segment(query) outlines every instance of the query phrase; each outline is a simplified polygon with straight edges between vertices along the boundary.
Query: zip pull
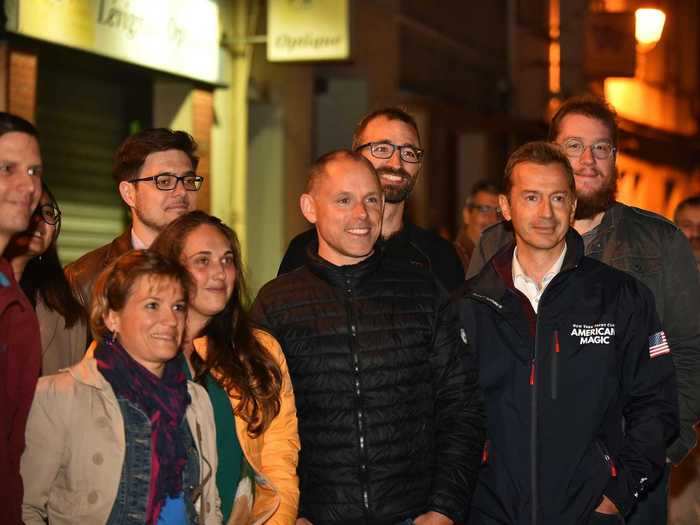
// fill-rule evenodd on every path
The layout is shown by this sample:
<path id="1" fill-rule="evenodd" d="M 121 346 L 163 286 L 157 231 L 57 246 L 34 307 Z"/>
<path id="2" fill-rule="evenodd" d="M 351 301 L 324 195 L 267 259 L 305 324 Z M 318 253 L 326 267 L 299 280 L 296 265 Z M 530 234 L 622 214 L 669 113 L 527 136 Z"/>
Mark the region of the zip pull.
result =
<path id="1" fill-rule="evenodd" d="M 488 462 L 489 454 L 489 440 L 486 440 L 484 444 L 482 455 L 482 464 L 486 464 Z"/>
<path id="2" fill-rule="evenodd" d="M 606 453 L 604 456 L 605 460 L 606 460 L 610 467 L 610 471 L 612 479 L 617 477 L 617 470 L 614 462 L 611 457 Z"/>
<path id="3" fill-rule="evenodd" d="M 529 383 L 531 386 L 535 384 L 535 362 L 534 357 L 531 361 L 531 365 Z"/>
<path id="4" fill-rule="evenodd" d="M 558 363 L 560 351 L 559 331 L 554 329 L 553 336 L 553 349 L 551 361 L 551 399 L 556 400 L 558 396 Z"/>

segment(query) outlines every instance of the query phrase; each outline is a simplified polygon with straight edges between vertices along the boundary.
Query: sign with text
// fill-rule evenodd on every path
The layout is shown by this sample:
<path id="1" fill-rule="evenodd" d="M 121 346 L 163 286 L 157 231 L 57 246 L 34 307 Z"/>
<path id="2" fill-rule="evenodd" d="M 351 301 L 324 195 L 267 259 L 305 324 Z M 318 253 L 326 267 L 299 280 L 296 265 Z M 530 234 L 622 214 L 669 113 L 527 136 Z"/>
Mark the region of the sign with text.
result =
<path id="1" fill-rule="evenodd" d="M 345 60 L 350 57 L 349 5 L 347 0 L 268 0 L 267 57 L 270 62 L 301 61 Z"/>
<path id="2" fill-rule="evenodd" d="M 219 77 L 219 31 L 218 6 L 215 0 L 15 0 L 15 16 L 8 16 L 8 30 L 39 39 L 91 52 L 112 58 L 212 83 L 217 82 Z"/>

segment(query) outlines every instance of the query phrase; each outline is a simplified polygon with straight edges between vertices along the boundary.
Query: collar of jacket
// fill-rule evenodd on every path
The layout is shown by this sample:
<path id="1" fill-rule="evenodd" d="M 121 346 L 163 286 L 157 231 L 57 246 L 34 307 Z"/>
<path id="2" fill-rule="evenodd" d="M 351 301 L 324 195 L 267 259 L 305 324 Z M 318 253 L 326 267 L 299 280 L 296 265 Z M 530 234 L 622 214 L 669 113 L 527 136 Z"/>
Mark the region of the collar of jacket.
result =
<path id="1" fill-rule="evenodd" d="M 375 248 L 373 254 L 366 259 L 356 264 L 351 265 L 337 266 L 325 260 L 318 255 L 318 242 L 314 241 L 307 246 L 307 258 L 306 262 L 311 272 L 330 284 L 335 287 L 344 288 L 355 288 L 368 276 L 374 273 L 378 268 L 381 257 L 381 250 Z"/>
<path id="2" fill-rule="evenodd" d="M 131 232 L 132 228 L 130 227 L 123 232 L 119 237 L 115 238 L 109 246 L 109 250 L 105 259 L 110 260 L 124 253 L 133 249 L 131 238 Z"/>
<path id="3" fill-rule="evenodd" d="M 515 246 L 515 240 L 500 250 L 479 273 L 465 284 L 466 291 L 465 296 L 469 296 L 489 302 L 501 310 L 503 307 L 504 297 L 508 289 L 515 291 L 512 276 L 512 259 Z M 584 254 L 584 246 L 582 238 L 573 228 L 569 228 L 565 238 L 567 246 L 567 252 L 560 273 L 570 270 L 578 266 Z"/>
<path id="4" fill-rule="evenodd" d="M 97 368 L 97 362 L 94 356 L 94 351 L 97 343 L 93 341 L 80 362 L 67 369 L 68 372 L 76 381 L 101 390 L 111 387 L 107 381 Z"/>

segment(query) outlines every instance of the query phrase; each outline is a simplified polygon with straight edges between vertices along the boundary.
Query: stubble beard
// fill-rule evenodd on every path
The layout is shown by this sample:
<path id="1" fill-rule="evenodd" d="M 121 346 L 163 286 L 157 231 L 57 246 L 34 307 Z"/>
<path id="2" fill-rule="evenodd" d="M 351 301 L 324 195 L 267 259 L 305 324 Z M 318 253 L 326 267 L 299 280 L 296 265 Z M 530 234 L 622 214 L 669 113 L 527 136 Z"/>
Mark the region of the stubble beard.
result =
<path id="1" fill-rule="evenodd" d="M 582 220 L 589 219 L 606 210 L 615 202 L 617 193 L 617 187 L 618 173 L 616 167 L 613 167 L 611 175 L 597 191 L 587 195 L 577 194 L 577 205 L 575 213 L 575 220 Z"/>
<path id="2" fill-rule="evenodd" d="M 381 177 L 383 173 L 401 177 L 404 183 L 400 185 L 389 184 L 391 185 L 382 185 L 383 193 L 384 191 L 385 202 L 393 204 L 397 204 L 405 201 L 413 190 L 416 181 L 416 177 L 411 177 L 405 169 L 401 168 L 396 168 L 384 167 L 377 170 L 381 182 Z"/>

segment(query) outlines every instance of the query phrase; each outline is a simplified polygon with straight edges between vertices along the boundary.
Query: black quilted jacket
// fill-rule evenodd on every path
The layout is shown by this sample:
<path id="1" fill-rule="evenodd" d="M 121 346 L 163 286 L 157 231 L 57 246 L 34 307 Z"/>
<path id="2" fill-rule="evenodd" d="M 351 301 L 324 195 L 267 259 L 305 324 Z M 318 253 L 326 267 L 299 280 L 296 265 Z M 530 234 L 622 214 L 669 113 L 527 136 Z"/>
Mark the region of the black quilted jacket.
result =
<path id="1" fill-rule="evenodd" d="M 337 267 L 313 255 L 314 246 L 310 247 L 308 265 L 274 280 L 261 289 L 253 308 L 253 320 L 276 337 L 285 352 L 295 392 L 301 442 L 299 471 L 301 498 L 299 515 L 307 518 L 314 524 L 391 524 L 433 509 L 455 520 L 463 520 L 474 486 L 483 443 L 483 412 L 477 389 L 476 364 L 463 343 L 452 309 L 439 310 L 446 299 L 433 277 L 421 269 L 374 255 L 358 265 Z"/>

